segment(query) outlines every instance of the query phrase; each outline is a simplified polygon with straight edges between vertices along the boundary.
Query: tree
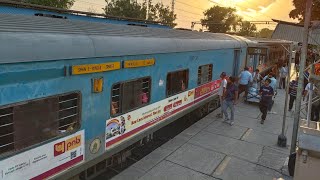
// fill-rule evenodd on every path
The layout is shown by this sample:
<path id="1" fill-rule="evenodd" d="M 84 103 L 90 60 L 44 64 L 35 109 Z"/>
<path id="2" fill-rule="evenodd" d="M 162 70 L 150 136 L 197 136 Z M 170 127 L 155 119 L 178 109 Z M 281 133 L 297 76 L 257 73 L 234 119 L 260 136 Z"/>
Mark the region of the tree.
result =
<path id="1" fill-rule="evenodd" d="M 238 16 L 234 13 L 236 13 L 236 9 L 228 7 L 227 7 L 214 6 L 204 12 L 205 19 L 201 19 L 201 21 L 202 25 L 207 27 L 210 32 L 217 33 L 225 33 L 231 30 L 231 29 L 236 30 L 236 26 L 241 22 L 241 17 Z"/>
<path id="2" fill-rule="evenodd" d="M 15 0 L 17 1 L 26 3 L 39 5 L 52 7 L 64 9 L 70 9 L 73 5 L 75 1 L 76 0 Z"/>
<path id="3" fill-rule="evenodd" d="M 176 20 L 176 14 L 173 13 L 168 6 L 163 5 L 163 3 L 158 3 L 154 5 L 152 4 L 152 0 L 144 1 L 143 3 L 139 3 L 135 0 L 106 0 L 107 4 L 105 8 L 104 9 L 106 15 L 125 17 L 131 18 L 144 19 L 150 20 L 153 21 L 157 21 L 172 27 L 176 26 L 176 23 L 173 22 Z"/>
<path id="4" fill-rule="evenodd" d="M 241 36 L 254 36 L 257 29 L 255 24 L 253 24 L 247 21 L 244 21 L 240 22 L 240 30 L 238 34 Z"/>
<path id="5" fill-rule="evenodd" d="M 273 32 L 274 31 L 267 28 L 264 28 L 260 30 L 257 34 L 258 37 L 265 38 L 271 38 Z"/>
<path id="6" fill-rule="evenodd" d="M 149 5 L 149 9 L 148 18 L 146 19 L 151 20 L 152 20 L 160 22 L 167 25 L 171 27 L 175 27 L 177 24 L 173 22 L 176 20 L 176 14 L 174 14 L 174 12 L 170 10 L 169 6 L 165 6 L 161 3 L 157 3 L 156 5 L 152 5 L 151 0 L 150 0 Z"/>
<path id="7" fill-rule="evenodd" d="M 305 21 L 304 20 L 306 5 L 306 0 L 293 0 L 293 4 L 295 8 L 289 13 L 289 17 L 294 19 L 298 19 L 301 22 Z M 318 0 L 313 0 L 312 10 L 311 21 L 320 20 L 320 1 Z"/>
<path id="8" fill-rule="evenodd" d="M 106 0 L 107 4 L 104 10 L 107 15 L 123 17 L 132 18 L 142 19 L 146 19 L 147 7 L 147 6 L 145 2 L 141 4 L 134 0 Z"/>

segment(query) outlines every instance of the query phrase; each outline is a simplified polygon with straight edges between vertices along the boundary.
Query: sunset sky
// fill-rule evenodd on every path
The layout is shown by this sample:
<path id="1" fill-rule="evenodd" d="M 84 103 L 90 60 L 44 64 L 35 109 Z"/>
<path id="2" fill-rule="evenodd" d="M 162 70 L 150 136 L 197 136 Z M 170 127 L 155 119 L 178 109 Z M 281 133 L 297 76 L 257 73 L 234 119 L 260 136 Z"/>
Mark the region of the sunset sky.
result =
<path id="1" fill-rule="evenodd" d="M 178 23 L 177 27 L 190 28 L 192 21 L 199 21 L 203 16 L 203 11 L 215 5 L 225 6 L 230 7 L 234 7 L 238 10 L 238 14 L 242 16 L 246 20 L 252 21 L 269 20 L 272 18 L 287 21 L 295 21 L 289 18 L 288 13 L 293 9 L 292 0 L 176 0 L 175 9 L 175 13 L 177 14 L 177 18 L 176 22 Z M 76 0 L 74 5 L 72 9 L 84 11 L 93 11 L 99 13 L 103 13 L 102 9 L 106 4 L 105 0 Z M 152 0 L 156 2 L 162 1 L 165 5 L 169 5 L 171 8 L 171 0 Z M 261 25 L 257 28 L 265 28 L 274 29 L 275 25 Z M 199 24 L 196 28 L 200 28 Z M 138 0 L 139 3 L 143 0 Z"/>

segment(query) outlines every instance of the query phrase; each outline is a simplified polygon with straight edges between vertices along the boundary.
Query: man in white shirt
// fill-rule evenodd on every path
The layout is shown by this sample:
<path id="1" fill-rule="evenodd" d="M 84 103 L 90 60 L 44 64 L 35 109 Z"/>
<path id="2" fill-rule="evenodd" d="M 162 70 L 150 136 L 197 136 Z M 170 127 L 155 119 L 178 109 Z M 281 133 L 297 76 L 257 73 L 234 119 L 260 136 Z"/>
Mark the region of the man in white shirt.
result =
<path id="1" fill-rule="evenodd" d="M 239 81 L 239 94 L 240 94 L 244 91 L 245 91 L 245 95 L 244 97 L 248 96 L 247 95 L 249 83 L 251 83 L 253 79 L 252 75 L 249 71 L 249 69 L 250 68 L 246 67 L 245 66 L 244 71 L 242 71 L 239 77 L 240 78 Z"/>
<path id="2" fill-rule="evenodd" d="M 253 86 L 256 90 L 257 89 L 261 86 L 258 86 L 258 84 L 262 79 L 262 77 L 260 73 L 259 74 L 259 69 L 256 69 L 254 73 L 252 74 L 253 80 Z"/>
<path id="3" fill-rule="evenodd" d="M 220 103 L 221 106 L 222 104 L 223 100 L 223 96 L 226 90 L 227 85 L 226 74 L 225 72 L 222 72 L 220 76 L 221 80 L 218 92 Z M 222 118 L 223 116 L 222 106 L 221 108 L 221 113 L 218 114 L 217 117 Z"/>
<path id="4" fill-rule="evenodd" d="M 308 100 L 310 92 L 311 92 L 311 83 L 308 83 L 305 88 L 304 95 L 303 97 L 305 101 L 305 97 L 307 97 L 307 101 Z M 315 87 L 313 83 L 313 90 L 315 90 Z"/>
<path id="5" fill-rule="evenodd" d="M 266 81 L 266 79 L 270 79 L 271 81 L 270 85 L 273 89 L 275 93 L 276 94 L 277 94 L 277 90 L 276 86 L 277 84 L 277 80 L 275 79 L 275 75 L 272 73 L 270 73 L 264 77 L 263 80 L 264 81 Z"/>
<path id="6" fill-rule="evenodd" d="M 288 70 L 285 64 L 284 63 L 280 70 L 280 76 L 279 89 L 283 88 L 284 89 L 285 89 L 286 79 L 288 75 Z M 282 84 L 282 88 L 281 86 Z"/>

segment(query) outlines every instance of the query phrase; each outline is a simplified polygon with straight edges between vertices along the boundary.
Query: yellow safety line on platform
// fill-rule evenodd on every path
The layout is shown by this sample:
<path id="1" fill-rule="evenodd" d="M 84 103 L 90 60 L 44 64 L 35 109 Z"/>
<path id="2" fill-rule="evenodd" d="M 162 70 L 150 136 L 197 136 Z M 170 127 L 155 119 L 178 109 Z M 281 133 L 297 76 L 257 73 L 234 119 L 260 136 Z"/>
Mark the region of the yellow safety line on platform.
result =
<path id="1" fill-rule="evenodd" d="M 244 134 L 241 138 L 241 140 L 243 140 L 247 138 L 249 136 L 252 131 L 252 130 L 250 127 Z"/>
<path id="2" fill-rule="evenodd" d="M 224 170 L 227 166 L 231 159 L 232 158 L 228 156 L 224 158 L 224 159 L 220 164 L 217 169 L 214 173 L 214 175 L 220 176 L 224 171 Z"/>

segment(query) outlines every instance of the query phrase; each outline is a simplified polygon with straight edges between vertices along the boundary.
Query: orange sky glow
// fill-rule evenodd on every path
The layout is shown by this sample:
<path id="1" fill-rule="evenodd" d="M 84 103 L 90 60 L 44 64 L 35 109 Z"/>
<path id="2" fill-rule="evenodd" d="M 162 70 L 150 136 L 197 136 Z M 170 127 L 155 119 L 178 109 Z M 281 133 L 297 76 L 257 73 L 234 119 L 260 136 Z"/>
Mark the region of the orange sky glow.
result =
<path id="1" fill-rule="evenodd" d="M 203 11 L 215 5 L 223 6 L 228 7 L 232 7 L 237 9 L 237 14 L 241 16 L 246 20 L 253 21 L 268 21 L 272 19 L 277 19 L 287 21 L 298 21 L 289 18 L 289 12 L 294 8 L 292 4 L 292 0 L 175 0 L 175 13 L 177 14 L 177 18 L 176 23 L 178 24 L 177 27 L 190 28 L 192 21 L 199 21 L 203 16 Z M 76 0 L 74 5 L 72 9 L 84 11 L 89 11 L 99 13 L 103 13 L 102 9 L 106 4 L 105 0 Z M 276 24 L 260 25 L 258 27 L 259 29 L 264 28 L 274 29 Z M 160 2 L 171 7 L 171 0 L 153 0 L 153 2 Z M 198 29 L 202 27 L 199 25 L 194 28 Z M 143 0 L 138 0 L 136 1 L 140 2 Z"/>

